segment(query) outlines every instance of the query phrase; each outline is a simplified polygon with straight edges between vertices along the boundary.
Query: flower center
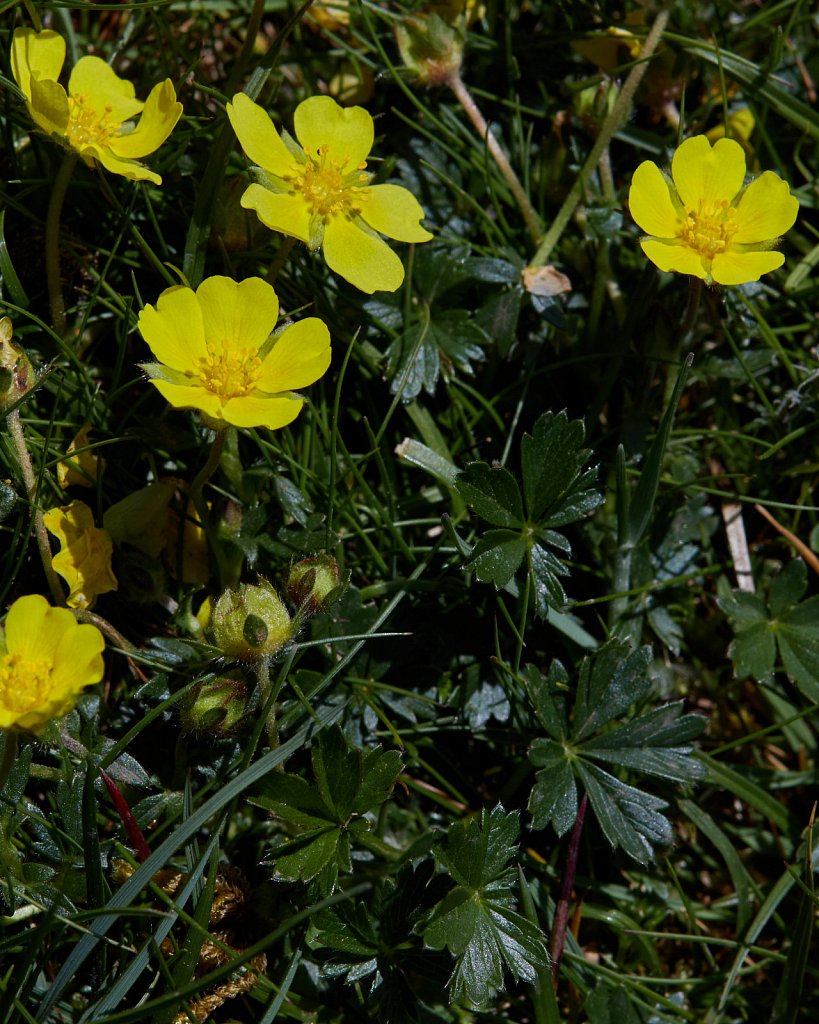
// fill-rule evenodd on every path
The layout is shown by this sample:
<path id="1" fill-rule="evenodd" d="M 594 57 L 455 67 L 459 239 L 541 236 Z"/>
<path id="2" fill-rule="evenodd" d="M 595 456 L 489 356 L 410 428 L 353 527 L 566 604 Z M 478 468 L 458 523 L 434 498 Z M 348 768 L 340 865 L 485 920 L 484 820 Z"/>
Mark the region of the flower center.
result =
<path id="1" fill-rule="evenodd" d="M 344 173 L 343 166 L 329 158 L 325 147 L 318 147 L 316 157 L 309 156 L 306 165 L 297 165 L 295 176 L 291 179 L 294 189 L 302 193 L 314 213 L 324 220 L 338 214 L 355 215 L 358 211 L 358 197 L 367 191 L 360 184 L 368 180 L 368 176 L 362 173 L 367 163 L 362 163 L 355 171 Z"/>
<path id="2" fill-rule="evenodd" d="M 71 146 L 80 150 L 91 145 L 106 143 L 109 138 L 119 133 L 122 124 L 112 119 L 112 106 L 107 106 L 101 111 L 95 107 L 86 94 L 77 94 L 69 97 L 69 120 L 65 135 Z"/>
<path id="3" fill-rule="evenodd" d="M 727 200 L 720 200 L 712 206 L 705 205 L 701 201 L 696 211 L 686 207 L 686 215 L 681 224 L 680 237 L 683 242 L 702 256 L 709 259 L 727 250 L 738 228 L 735 209 L 731 207 Z"/>
<path id="4" fill-rule="evenodd" d="M 219 345 L 207 344 L 207 356 L 200 358 L 198 367 L 199 377 L 202 387 L 224 400 L 245 396 L 255 389 L 261 363 L 256 349 L 232 347 L 230 343 L 222 341 Z"/>
<path id="5" fill-rule="evenodd" d="M 47 702 L 51 688 L 51 667 L 47 661 L 24 660 L 20 654 L 9 654 L 0 660 L 0 705 L 13 712 L 18 714 L 37 709 Z"/>

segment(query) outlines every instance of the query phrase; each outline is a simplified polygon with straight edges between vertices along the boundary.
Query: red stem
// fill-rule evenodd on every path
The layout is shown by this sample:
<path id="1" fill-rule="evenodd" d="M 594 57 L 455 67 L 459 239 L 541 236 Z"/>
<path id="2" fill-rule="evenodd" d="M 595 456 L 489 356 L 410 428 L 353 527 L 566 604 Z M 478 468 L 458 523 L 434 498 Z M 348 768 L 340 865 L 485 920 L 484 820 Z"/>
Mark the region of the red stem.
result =
<path id="1" fill-rule="evenodd" d="M 142 863 L 150 856 L 150 850 L 142 833 L 125 798 L 115 782 L 104 769 L 99 768 L 99 772 L 122 821 L 131 843 L 135 850 L 138 860 Z"/>
<path id="2" fill-rule="evenodd" d="M 580 841 L 588 800 L 585 793 L 580 803 L 570 839 L 567 854 L 566 865 L 559 898 L 557 902 L 549 946 L 553 984 L 557 988 L 559 971 L 565 944 L 570 905 L 576 877 Z"/>

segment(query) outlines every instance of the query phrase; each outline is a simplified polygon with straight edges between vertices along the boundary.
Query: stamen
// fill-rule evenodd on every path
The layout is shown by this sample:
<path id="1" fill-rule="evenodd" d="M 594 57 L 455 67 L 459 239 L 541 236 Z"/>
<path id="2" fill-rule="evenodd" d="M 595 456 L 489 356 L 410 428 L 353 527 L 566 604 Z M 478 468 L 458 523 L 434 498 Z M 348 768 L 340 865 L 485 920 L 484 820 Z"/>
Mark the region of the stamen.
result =
<path id="1" fill-rule="evenodd" d="M 245 396 L 254 390 L 261 365 L 257 350 L 249 348 L 231 348 L 229 344 L 223 342 L 217 345 L 207 344 L 207 356 L 200 358 L 198 370 L 202 387 L 224 400 Z"/>
<path id="2" fill-rule="evenodd" d="M 680 238 L 686 245 L 693 249 L 706 259 L 712 259 L 717 255 L 726 251 L 730 246 L 731 241 L 738 228 L 736 221 L 736 213 L 727 200 L 721 200 L 707 207 L 701 199 L 696 212 L 689 207 L 685 207 L 685 218 L 681 221 Z"/>
<path id="3" fill-rule="evenodd" d="M 16 713 L 23 713 L 41 706 L 45 701 L 50 689 L 50 667 L 47 662 L 31 661 L 24 661 L 19 654 L 13 654 L 0 661 L 0 704 Z"/>

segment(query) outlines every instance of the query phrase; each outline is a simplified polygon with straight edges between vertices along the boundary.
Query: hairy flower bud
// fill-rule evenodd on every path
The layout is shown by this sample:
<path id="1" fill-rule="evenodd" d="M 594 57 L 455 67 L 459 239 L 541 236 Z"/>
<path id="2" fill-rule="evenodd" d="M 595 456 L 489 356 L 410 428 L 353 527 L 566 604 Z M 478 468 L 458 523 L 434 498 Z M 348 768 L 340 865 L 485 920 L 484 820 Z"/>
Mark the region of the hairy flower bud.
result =
<path id="1" fill-rule="evenodd" d="M 276 590 L 266 580 L 260 580 L 256 585 L 244 584 L 233 590 L 227 590 L 220 596 L 213 609 L 209 626 L 215 645 L 220 648 L 227 657 L 245 661 L 253 661 L 274 656 L 293 636 L 293 627 L 288 613 Z"/>
<path id="2" fill-rule="evenodd" d="M 396 40 L 404 64 L 423 84 L 431 86 L 445 85 L 459 75 L 463 56 L 464 35 L 461 30 L 435 12 L 408 17 L 396 27 Z"/>
<path id="3" fill-rule="evenodd" d="M 12 341 L 13 329 L 12 321 L 6 316 L 0 319 L 0 409 L 13 404 L 33 387 L 35 380 L 33 368 L 23 348 Z"/>
<path id="4" fill-rule="evenodd" d="M 238 732 L 247 709 L 248 694 L 246 685 L 242 680 L 223 677 L 200 682 L 190 690 L 184 703 L 181 708 L 182 727 L 185 732 L 221 736 L 231 735 Z"/>
<path id="5" fill-rule="evenodd" d="M 320 554 L 316 556 L 296 562 L 291 567 L 286 586 L 289 598 L 303 614 L 311 615 L 322 609 L 329 603 L 340 586 L 341 578 L 339 567 L 334 557 L 328 554 Z"/>

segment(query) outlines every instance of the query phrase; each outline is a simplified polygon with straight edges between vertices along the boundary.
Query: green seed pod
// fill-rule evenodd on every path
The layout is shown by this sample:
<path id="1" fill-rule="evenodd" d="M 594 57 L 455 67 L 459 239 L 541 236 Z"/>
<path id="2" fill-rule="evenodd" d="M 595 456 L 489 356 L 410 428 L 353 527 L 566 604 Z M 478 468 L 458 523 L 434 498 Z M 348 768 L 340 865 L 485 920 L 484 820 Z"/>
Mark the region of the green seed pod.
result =
<path id="1" fill-rule="evenodd" d="M 340 587 L 341 579 L 339 567 L 334 557 L 328 554 L 320 554 L 316 556 L 296 562 L 291 567 L 286 586 L 289 598 L 303 614 L 311 615 L 325 607 L 333 598 Z"/>
<path id="2" fill-rule="evenodd" d="M 207 734 L 218 736 L 232 735 L 238 732 L 246 712 L 248 699 L 247 687 L 243 681 L 227 677 L 222 677 L 201 682 L 190 690 L 181 709 L 182 728 L 185 733 Z"/>

